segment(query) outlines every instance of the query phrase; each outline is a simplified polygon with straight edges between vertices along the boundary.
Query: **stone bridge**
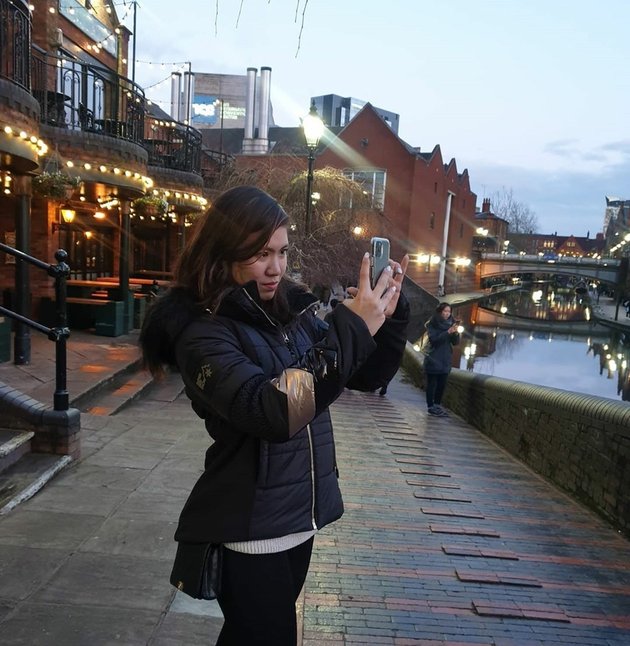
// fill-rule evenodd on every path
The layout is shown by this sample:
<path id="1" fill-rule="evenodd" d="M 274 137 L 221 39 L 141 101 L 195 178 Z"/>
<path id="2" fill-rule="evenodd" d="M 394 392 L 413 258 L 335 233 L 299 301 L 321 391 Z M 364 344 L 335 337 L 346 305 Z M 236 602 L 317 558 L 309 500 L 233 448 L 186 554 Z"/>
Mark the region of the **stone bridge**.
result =
<path id="1" fill-rule="evenodd" d="M 550 274 L 581 277 L 587 280 L 594 280 L 616 286 L 620 281 L 625 270 L 622 266 L 622 261 L 608 258 L 601 259 L 558 257 L 551 258 L 532 255 L 486 253 L 482 255 L 478 268 L 480 279 L 507 274 L 525 273 Z"/>

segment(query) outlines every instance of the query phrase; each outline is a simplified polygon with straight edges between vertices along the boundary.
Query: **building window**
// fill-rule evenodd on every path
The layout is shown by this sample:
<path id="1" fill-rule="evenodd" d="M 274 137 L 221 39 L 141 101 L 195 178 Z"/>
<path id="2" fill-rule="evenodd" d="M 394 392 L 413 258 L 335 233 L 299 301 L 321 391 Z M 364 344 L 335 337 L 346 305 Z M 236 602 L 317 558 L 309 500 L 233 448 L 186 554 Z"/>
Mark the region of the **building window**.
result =
<path id="1" fill-rule="evenodd" d="M 430 216 L 429 227 L 430 229 L 434 229 L 435 227 L 435 213 L 433 212 L 431 212 Z"/>
<path id="2" fill-rule="evenodd" d="M 344 175 L 359 184 L 367 195 L 371 196 L 371 207 L 380 210 L 384 210 L 384 204 L 386 180 L 386 170 L 345 170 Z M 349 207 L 351 208 L 352 204 L 350 199 Z"/>
<path id="3" fill-rule="evenodd" d="M 460 238 L 463 238 L 464 234 L 464 224 L 462 223 L 460 223 Z"/>
<path id="4" fill-rule="evenodd" d="M 436 181 L 434 184 L 434 193 L 436 193 L 437 195 L 438 189 L 438 184 Z"/>

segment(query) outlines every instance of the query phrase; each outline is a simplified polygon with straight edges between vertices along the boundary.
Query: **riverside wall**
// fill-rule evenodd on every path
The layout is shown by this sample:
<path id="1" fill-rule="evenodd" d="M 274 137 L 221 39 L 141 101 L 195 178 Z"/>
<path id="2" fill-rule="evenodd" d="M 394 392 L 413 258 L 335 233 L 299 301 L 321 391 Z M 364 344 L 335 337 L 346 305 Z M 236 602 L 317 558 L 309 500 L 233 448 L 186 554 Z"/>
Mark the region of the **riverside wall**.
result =
<path id="1" fill-rule="evenodd" d="M 626 535 L 630 535 L 630 404 L 623 402 L 454 369 L 451 373 L 443 402 L 445 406 L 513 455 L 573 497 L 598 513 Z M 425 387 L 421 356 L 408 342 L 403 363 L 404 369 L 419 387 Z"/>

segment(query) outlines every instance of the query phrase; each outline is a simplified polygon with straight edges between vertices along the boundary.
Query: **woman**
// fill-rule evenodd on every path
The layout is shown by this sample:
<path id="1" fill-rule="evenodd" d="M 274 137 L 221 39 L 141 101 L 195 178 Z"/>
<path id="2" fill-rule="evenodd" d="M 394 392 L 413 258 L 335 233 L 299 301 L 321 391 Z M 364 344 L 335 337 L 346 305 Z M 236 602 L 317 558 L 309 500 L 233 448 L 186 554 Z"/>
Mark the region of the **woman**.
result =
<path id="1" fill-rule="evenodd" d="M 460 322 L 453 319 L 450 305 L 445 302 L 440 302 L 433 315 L 426 325 L 429 344 L 424 361 L 424 369 L 426 376 L 426 400 L 429 414 L 435 416 L 448 416 L 447 412 L 442 408 L 441 404 L 447 381 L 452 365 L 453 346 L 459 344 L 460 336 L 457 330 Z"/>
<path id="2" fill-rule="evenodd" d="M 324 322 L 315 315 L 317 302 L 313 295 L 287 277 L 288 216 L 272 197 L 255 187 L 243 186 L 230 189 L 217 198 L 198 225 L 180 257 L 173 287 L 155 302 L 144 323 L 141 341 L 145 364 L 157 375 L 166 363 L 179 369 L 193 408 L 202 419 L 213 442 L 206 454 L 205 469 L 184 506 L 177 529 L 178 553 L 171 581 L 192 596 L 217 599 L 225 618 L 217 645 L 271 644 L 280 646 L 296 644 L 295 602 L 306 578 L 315 531 L 343 515 L 329 407 L 346 387 L 370 391 L 388 382 L 399 366 L 405 343 L 408 306 L 399 293 L 408 259 L 391 264 L 372 291 L 369 279 L 369 258 L 364 256 L 355 297 L 340 304 Z M 194 563 L 205 558 L 204 578 L 190 589 L 189 582 L 175 573 L 182 563 Z"/>

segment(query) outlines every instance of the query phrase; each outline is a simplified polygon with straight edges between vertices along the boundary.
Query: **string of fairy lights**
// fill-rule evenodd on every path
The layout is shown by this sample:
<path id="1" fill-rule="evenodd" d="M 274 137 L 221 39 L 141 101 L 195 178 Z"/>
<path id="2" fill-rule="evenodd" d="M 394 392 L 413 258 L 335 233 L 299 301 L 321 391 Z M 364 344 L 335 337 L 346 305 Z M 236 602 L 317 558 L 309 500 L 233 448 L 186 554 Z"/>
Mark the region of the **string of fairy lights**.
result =
<path id="1" fill-rule="evenodd" d="M 84 44 L 85 50 L 98 53 L 107 48 L 107 44 L 117 41 L 125 22 L 136 8 L 138 4 L 136 0 L 123 0 L 119 2 L 108 2 L 104 0 L 49 0 L 45 9 L 50 13 L 61 13 L 75 16 L 79 11 L 96 25 L 104 32 L 101 38 L 94 39 Z M 147 65 L 149 69 L 156 67 L 165 70 L 170 67 L 169 72 L 162 78 L 144 87 L 145 91 L 150 90 L 159 91 L 167 84 L 171 82 L 172 75 L 186 71 L 191 72 L 191 61 L 160 62 L 140 59 L 135 58 L 135 64 Z M 103 11 L 116 20 L 116 25 L 110 28 L 98 19 L 99 11 Z M 172 103 L 168 100 L 152 99 L 147 98 L 147 105 L 155 104 L 163 106 L 168 106 Z M 42 9 L 31 2 L 28 7 L 31 13 Z M 120 18 L 114 9 L 122 7 Z M 120 60 L 124 64 L 129 63 L 125 57 Z"/>
<path id="2" fill-rule="evenodd" d="M 118 39 L 124 26 L 124 22 L 137 7 L 137 0 L 123 0 L 119 2 L 108 2 L 104 0 L 49 0 L 46 4 L 31 3 L 27 6 L 31 13 L 43 10 L 52 14 L 63 13 L 66 17 L 76 15 L 78 11 L 85 20 L 93 20 L 92 28 L 102 30 L 103 36 L 85 43 L 85 50 L 97 52 L 107 48 L 106 43 Z M 207 200 L 201 195 L 185 191 L 156 188 L 152 179 L 136 171 L 106 164 L 67 160 L 63 165 L 78 177 L 81 172 L 103 176 L 99 181 L 105 185 L 116 185 L 123 181 L 134 185 L 148 196 L 163 200 L 168 204 L 169 211 L 162 216 L 176 218 L 173 208 L 177 206 L 187 206 L 195 210 L 202 210 L 207 204 Z M 140 64 L 169 71 L 165 77 L 145 87 L 144 90 L 158 90 L 170 81 L 175 74 L 191 70 L 191 61 L 160 62 L 136 59 L 134 64 Z M 36 135 L 14 128 L 7 124 L 0 124 L 0 128 L 6 135 L 16 137 L 30 145 L 37 157 L 48 156 L 49 150 L 48 145 Z M 7 195 L 12 193 L 12 175 L 10 171 L 4 171 L 0 180 L 0 191 Z M 119 199 L 106 196 L 96 198 L 100 208 L 112 208 L 119 204 Z M 174 121 L 152 118 L 152 128 L 175 128 L 178 124 Z M 114 18 L 116 25 L 108 28 L 98 17 L 103 11 Z M 167 101 L 151 100 L 146 98 L 147 105 L 154 103 L 171 104 Z M 122 6 L 120 18 L 114 9 Z M 85 196 L 81 193 L 80 200 L 85 201 Z M 132 216 L 140 215 L 135 213 L 132 205 Z M 132 93 L 128 91 L 128 96 L 133 99 Z M 127 63 L 127 59 L 122 59 L 123 64 Z M 135 101 L 140 102 L 140 98 L 136 97 Z"/>

